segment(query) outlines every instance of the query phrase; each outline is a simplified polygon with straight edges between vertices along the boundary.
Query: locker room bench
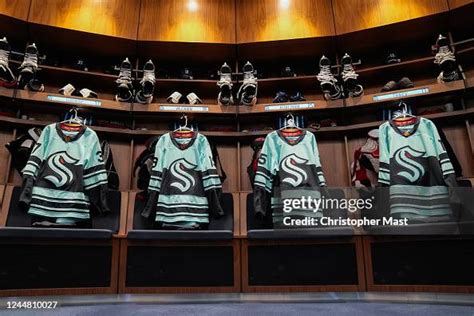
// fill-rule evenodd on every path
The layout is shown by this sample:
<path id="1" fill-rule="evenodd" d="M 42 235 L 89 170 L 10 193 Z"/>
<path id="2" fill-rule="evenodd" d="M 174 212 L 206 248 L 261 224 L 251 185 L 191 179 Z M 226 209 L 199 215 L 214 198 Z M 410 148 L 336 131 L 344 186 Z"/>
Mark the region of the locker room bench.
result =
<path id="1" fill-rule="evenodd" d="M 453 218 L 449 220 L 436 222 L 424 223 L 410 223 L 406 226 L 395 225 L 391 226 L 389 225 L 369 226 L 364 228 L 368 235 L 407 235 L 411 236 L 420 235 L 444 236 L 463 235 L 474 235 L 474 192 L 469 181 L 463 180 L 458 181 L 458 187 L 452 196 L 456 196 L 457 206 L 453 208 Z M 381 201 L 378 203 L 377 218 L 390 217 L 389 193 L 388 188 L 385 192 L 381 191 L 382 196 L 378 197 Z"/>
<path id="2" fill-rule="evenodd" d="M 240 204 L 247 206 L 241 211 L 243 224 L 241 231 L 247 238 L 242 240 L 242 288 L 244 292 L 332 291 L 365 291 L 365 279 L 361 236 L 355 236 L 351 227 L 306 228 L 296 229 L 271 229 L 271 217 L 267 216 L 264 221 L 256 220 L 254 216 L 253 193 L 242 193 Z M 343 195 L 343 191 L 330 191 L 332 196 Z"/>
<path id="3" fill-rule="evenodd" d="M 233 238 L 239 227 L 238 218 L 235 214 L 239 208 L 239 198 L 238 194 L 223 193 L 223 207 L 226 215 L 219 219 L 211 219 L 208 230 L 193 231 L 148 230 L 149 225 L 140 214 L 144 204 L 144 200 L 137 197 L 137 192 L 130 192 L 127 228 L 127 238 L 121 242 L 120 260 L 119 293 L 179 293 L 202 292 L 240 292 L 240 245 L 239 240 Z"/>
<path id="4" fill-rule="evenodd" d="M 118 285 L 117 281 L 119 254 L 119 237 L 124 237 L 126 215 L 128 200 L 128 192 L 109 191 L 107 198 L 112 212 L 106 217 L 94 217 L 92 229 L 39 228 L 31 227 L 31 218 L 17 206 L 20 193 L 20 187 L 7 186 L 0 216 L 0 250 L 2 258 L 0 262 L 0 269 L 2 276 L 0 280 L 0 295 L 38 295 L 63 294 L 116 293 Z"/>
<path id="5" fill-rule="evenodd" d="M 331 237 L 353 236 L 355 231 L 350 227 L 327 227 L 311 228 L 279 229 L 268 228 L 272 226 L 271 220 L 271 216 L 266 216 L 265 220 L 257 220 L 254 214 L 253 193 L 249 193 L 246 199 L 247 211 L 246 221 L 247 223 L 247 239 L 305 239 L 315 237 L 321 238 L 326 237 Z M 336 195 L 338 196 L 344 193 L 334 189 L 334 193 L 332 196 Z"/>

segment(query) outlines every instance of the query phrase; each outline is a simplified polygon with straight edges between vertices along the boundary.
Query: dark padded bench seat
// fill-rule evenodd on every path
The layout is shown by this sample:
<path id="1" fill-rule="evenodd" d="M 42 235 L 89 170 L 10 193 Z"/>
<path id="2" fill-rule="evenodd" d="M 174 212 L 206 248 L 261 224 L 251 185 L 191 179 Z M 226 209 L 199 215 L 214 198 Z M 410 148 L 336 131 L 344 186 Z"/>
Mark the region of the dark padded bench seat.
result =
<path id="1" fill-rule="evenodd" d="M 271 216 L 268 216 L 262 221 L 255 219 L 253 199 L 253 192 L 247 196 L 246 207 L 247 205 L 247 228 L 248 226 L 247 237 L 250 239 L 298 239 L 319 238 L 352 237 L 354 234 L 352 227 L 328 227 L 312 228 L 278 229 L 272 229 Z M 341 191 L 335 192 L 331 195 L 339 194 L 339 195 L 344 193 Z"/>
<path id="2" fill-rule="evenodd" d="M 107 195 L 108 203 L 111 213 L 106 216 L 94 216 L 92 222 L 93 228 L 89 229 L 77 228 L 47 228 L 31 227 L 31 217 L 19 207 L 18 201 L 21 191 L 21 187 L 15 187 L 13 190 L 7 218 L 6 227 L 0 227 L 0 238 L 40 238 L 63 239 L 111 239 L 113 234 L 117 233 L 119 229 L 121 202 L 121 193 L 118 191 L 109 191 Z"/>

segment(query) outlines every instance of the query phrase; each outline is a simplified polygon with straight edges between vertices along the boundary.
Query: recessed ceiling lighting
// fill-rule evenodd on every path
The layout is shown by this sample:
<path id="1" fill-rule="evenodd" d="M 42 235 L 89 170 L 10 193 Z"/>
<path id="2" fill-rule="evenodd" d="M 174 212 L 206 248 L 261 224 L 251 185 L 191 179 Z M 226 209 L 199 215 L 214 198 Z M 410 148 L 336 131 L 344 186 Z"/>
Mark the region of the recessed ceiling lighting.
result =
<path id="1" fill-rule="evenodd" d="M 189 0 L 187 5 L 188 9 L 188 10 L 193 12 L 198 10 L 198 4 L 196 0 Z"/>
<path id="2" fill-rule="evenodd" d="M 292 0 L 279 0 L 279 8 L 282 9 L 288 9 L 290 5 L 290 1 Z"/>

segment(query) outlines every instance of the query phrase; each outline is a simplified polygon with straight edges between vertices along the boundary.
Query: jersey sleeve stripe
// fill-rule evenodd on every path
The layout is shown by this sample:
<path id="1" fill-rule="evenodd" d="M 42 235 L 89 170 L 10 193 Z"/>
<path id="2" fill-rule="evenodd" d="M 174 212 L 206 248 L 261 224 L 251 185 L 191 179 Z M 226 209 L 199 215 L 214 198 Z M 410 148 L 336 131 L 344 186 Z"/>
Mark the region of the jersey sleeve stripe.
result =
<path id="1" fill-rule="evenodd" d="M 101 181 L 84 187 L 85 190 L 89 190 L 98 186 L 106 184 L 105 185 L 109 184 L 108 183 L 108 181 L 106 180 L 102 181 Z"/>
<path id="2" fill-rule="evenodd" d="M 206 180 L 210 178 L 216 178 L 220 180 L 220 178 L 218 174 L 214 174 L 216 175 L 210 175 L 204 176 L 203 175 L 202 180 Z"/>
<path id="3" fill-rule="evenodd" d="M 38 164 L 34 161 L 33 160 L 29 160 L 26 165 L 30 165 L 35 168 L 39 168 L 39 164 Z"/>
<path id="4" fill-rule="evenodd" d="M 266 175 L 268 177 L 272 178 L 273 176 L 271 172 L 267 169 L 263 167 L 259 166 L 257 168 L 257 172 L 255 173 L 262 173 Z"/>
<path id="5" fill-rule="evenodd" d="M 220 189 L 223 187 L 220 185 L 215 185 L 213 186 L 212 186 L 204 188 L 205 191 L 208 191 L 212 189 Z"/>
<path id="6" fill-rule="evenodd" d="M 103 170 L 99 170 L 92 173 L 90 173 L 86 175 L 83 176 L 83 179 L 87 179 L 96 175 L 102 174 L 107 175 L 106 171 L 105 170 L 104 168 Z"/>
<path id="7" fill-rule="evenodd" d="M 449 157 L 447 153 L 441 153 L 438 158 L 440 161 L 447 159 L 449 159 Z"/>
<path id="8" fill-rule="evenodd" d="M 27 170 L 23 170 L 23 174 L 25 177 L 25 175 L 33 177 L 36 175 L 32 172 Z"/>
<path id="9" fill-rule="evenodd" d="M 209 170 L 203 171 L 201 172 L 202 176 L 203 177 L 215 175 L 219 176 L 217 170 L 215 169 L 211 169 Z"/>
<path id="10" fill-rule="evenodd" d="M 97 172 L 98 171 L 104 171 L 105 173 L 105 166 L 102 164 L 100 164 L 95 166 L 84 170 L 83 175 L 85 177 L 89 175 Z"/>
<path id="11" fill-rule="evenodd" d="M 258 171 L 257 170 L 256 175 L 259 175 L 269 180 L 269 181 L 273 181 L 271 180 L 273 179 L 264 173 L 260 171 Z"/>
<path id="12" fill-rule="evenodd" d="M 39 166 L 41 163 L 41 159 L 33 155 L 30 155 L 29 160 L 28 158 L 28 162 L 32 162 L 37 164 Z"/>
<path id="13" fill-rule="evenodd" d="M 162 177 L 162 172 L 157 171 L 153 170 L 151 172 L 151 176 Z"/>

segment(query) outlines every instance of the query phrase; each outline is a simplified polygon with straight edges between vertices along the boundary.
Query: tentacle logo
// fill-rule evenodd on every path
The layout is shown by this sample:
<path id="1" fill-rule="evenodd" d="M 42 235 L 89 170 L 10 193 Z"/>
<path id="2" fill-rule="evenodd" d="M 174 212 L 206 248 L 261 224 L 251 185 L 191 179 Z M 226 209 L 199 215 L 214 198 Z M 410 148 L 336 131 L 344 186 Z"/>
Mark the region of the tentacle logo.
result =
<path id="1" fill-rule="evenodd" d="M 198 166 L 189 162 L 186 159 L 182 158 L 173 162 L 170 167 L 170 171 L 175 178 L 179 180 L 171 183 L 170 185 L 178 189 L 182 192 L 186 192 L 193 186 L 196 184 L 196 181 L 192 175 L 187 171 L 195 169 Z"/>
<path id="2" fill-rule="evenodd" d="M 418 162 L 413 158 L 418 158 L 423 157 L 425 153 L 414 149 L 408 146 L 406 146 L 397 150 L 394 154 L 395 160 L 402 170 L 396 174 L 403 177 L 409 181 L 414 182 L 419 179 L 424 175 L 425 171 L 424 167 Z"/>
<path id="3" fill-rule="evenodd" d="M 67 166 L 76 164 L 80 161 L 74 158 L 69 155 L 64 151 L 53 154 L 49 157 L 47 161 L 48 167 L 52 170 L 53 174 L 44 177 L 54 184 L 58 188 L 70 183 L 73 181 L 74 177 L 72 170 Z"/>
<path id="4" fill-rule="evenodd" d="M 308 177 L 307 173 L 301 168 L 297 165 L 306 164 L 309 160 L 298 157 L 294 154 L 291 154 L 282 159 L 281 166 L 282 170 L 291 175 L 290 177 L 286 177 L 281 181 L 296 187 L 302 184 Z"/>

